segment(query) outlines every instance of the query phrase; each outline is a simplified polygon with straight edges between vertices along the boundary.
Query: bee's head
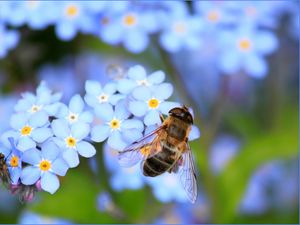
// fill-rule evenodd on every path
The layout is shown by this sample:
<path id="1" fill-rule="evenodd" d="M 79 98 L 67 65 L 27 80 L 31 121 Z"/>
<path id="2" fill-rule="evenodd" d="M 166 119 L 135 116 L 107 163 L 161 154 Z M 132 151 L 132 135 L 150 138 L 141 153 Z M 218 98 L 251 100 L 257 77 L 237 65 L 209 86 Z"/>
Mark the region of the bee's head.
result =
<path id="1" fill-rule="evenodd" d="M 169 111 L 169 115 L 177 118 L 180 119 L 189 124 L 193 124 L 193 118 L 192 114 L 191 114 L 186 106 L 182 106 L 184 107 L 178 107 L 174 108 Z"/>

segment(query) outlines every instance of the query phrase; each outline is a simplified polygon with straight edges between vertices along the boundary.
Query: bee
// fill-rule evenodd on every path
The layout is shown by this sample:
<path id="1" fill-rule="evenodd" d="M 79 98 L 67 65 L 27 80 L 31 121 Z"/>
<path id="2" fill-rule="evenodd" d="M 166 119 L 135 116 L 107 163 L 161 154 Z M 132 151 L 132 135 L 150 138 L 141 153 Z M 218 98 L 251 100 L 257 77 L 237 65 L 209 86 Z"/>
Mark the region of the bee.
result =
<path id="1" fill-rule="evenodd" d="M 6 158 L 4 154 L 0 153 L 0 178 L 2 182 L 5 186 L 8 186 L 9 182 L 10 184 L 11 179 L 10 174 L 8 169 L 8 165 L 6 163 Z"/>
<path id="2" fill-rule="evenodd" d="M 194 203 L 197 197 L 197 183 L 195 169 L 192 152 L 188 142 L 188 138 L 193 122 L 193 117 L 186 106 L 181 107 L 177 107 L 170 110 L 167 118 L 165 120 L 161 115 L 162 125 L 150 133 L 146 135 L 129 146 L 122 151 L 120 151 L 118 156 L 120 165 L 126 167 L 130 167 L 140 162 L 143 173 L 145 176 L 154 177 L 158 176 L 166 172 L 172 173 L 173 172 L 179 175 L 182 184 L 190 201 Z"/>

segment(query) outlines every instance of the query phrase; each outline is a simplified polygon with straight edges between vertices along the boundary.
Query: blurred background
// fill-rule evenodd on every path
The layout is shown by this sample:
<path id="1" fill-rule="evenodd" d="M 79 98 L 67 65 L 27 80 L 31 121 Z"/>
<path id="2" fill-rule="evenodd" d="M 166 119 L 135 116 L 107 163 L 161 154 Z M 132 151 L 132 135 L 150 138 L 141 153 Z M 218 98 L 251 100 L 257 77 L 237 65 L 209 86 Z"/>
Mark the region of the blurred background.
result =
<path id="1" fill-rule="evenodd" d="M 139 167 L 127 169 L 121 168 L 118 164 L 114 150 L 105 145 L 97 144 L 97 156 L 89 160 L 82 159 L 79 167 L 71 170 L 61 180 L 61 188 L 53 195 L 40 192 L 32 203 L 21 204 L 17 198 L 1 187 L 0 192 L 0 223 L 215 223 L 299 223 L 298 105 L 299 71 L 299 1 L 84 1 L 66 1 L 62 2 L 40 1 L 0 1 L 0 133 L 8 129 L 8 122 L 14 106 L 23 91 L 34 91 L 41 80 L 45 80 L 51 90 L 63 92 L 63 101 L 67 103 L 76 92 L 84 96 L 84 82 L 88 79 L 97 80 L 104 84 L 130 67 L 137 64 L 144 66 L 149 74 L 157 70 L 164 70 L 168 81 L 174 85 L 174 100 L 193 107 L 196 125 L 201 129 L 201 138 L 190 143 L 194 154 L 198 173 L 198 198 L 195 204 L 189 204 L 179 182 L 171 175 L 167 174 L 151 179 L 144 178 Z"/>

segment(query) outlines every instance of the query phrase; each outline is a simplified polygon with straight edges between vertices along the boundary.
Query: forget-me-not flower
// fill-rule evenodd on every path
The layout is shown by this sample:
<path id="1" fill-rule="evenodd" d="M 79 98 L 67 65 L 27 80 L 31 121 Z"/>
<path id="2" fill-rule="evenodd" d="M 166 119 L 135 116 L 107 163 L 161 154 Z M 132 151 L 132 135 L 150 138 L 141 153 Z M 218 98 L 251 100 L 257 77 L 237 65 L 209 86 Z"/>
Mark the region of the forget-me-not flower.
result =
<path id="1" fill-rule="evenodd" d="M 169 101 L 164 101 L 172 95 L 173 89 L 172 85 L 168 83 L 163 83 L 152 88 L 144 87 L 138 87 L 133 90 L 132 95 L 135 99 L 129 101 L 129 109 L 132 114 L 138 117 L 144 117 L 144 122 L 146 126 L 157 124 L 160 124 L 161 120 L 159 115 L 162 114 L 168 115 L 169 110 L 179 105 L 178 103 Z"/>
<path id="2" fill-rule="evenodd" d="M 56 144 L 52 141 L 48 141 L 43 144 L 40 151 L 36 148 L 26 151 L 23 155 L 23 162 L 30 164 L 30 166 L 25 167 L 22 171 L 21 178 L 21 182 L 26 185 L 31 185 L 36 183 L 40 178 L 41 182 L 41 187 L 43 190 L 53 194 L 58 190 L 60 184 L 57 175 L 61 176 L 65 176 L 68 169 L 67 163 L 61 158 L 61 151 Z"/>
<path id="3" fill-rule="evenodd" d="M 91 138 L 93 141 L 100 142 L 105 141 L 103 140 L 108 139 L 108 145 L 112 148 L 119 150 L 123 150 L 126 146 L 142 136 L 142 132 L 144 128 L 143 124 L 140 120 L 134 119 L 129 119 L 130 113 L 126 108 L 125 101 L 121 101 L 115 106 L 115 110 L 111 105 L 102 105 L 98 106 L 95 110 L 96 117 L 102 120 L 102 125 L 97 125 L 92 129 L 91 134 Z"/>
<path id="4" fill-rule="evenodd" d="M 235 31 L 225 31 L 222 33 L 220 33 L 220 45 L 222 48 L 219 60 L 219 66 L 221 70 L 225 73 L 229 74 L 233 74 L 238 72 L 242 69 L 251 76 L 259 78 L 264 77 L 268 71 L 268 67 L 267 63 L 264 58 L 266 55 L 270 54 L 275 51 L 278 47 L 278 42 L 276 36 L 272 32 L 254 29 L 241 28 Z"/>
<path id="5" fill-rule="evenodd" d="M 87 123 L 79 122 L 75 123 L 71 125 L 65 120 L 60 119 L 56 119 L 51 124 L 53 132 L 55 136 L 53 139 L 58 145 L 62 150 L 62 155 L 65 160 L 71 168 L 78 166 L 79 162 L 79 158 L 78 154 L 84 157 L 89 158 L 96 154 L 96 150 L 93 145 L 88 142 L 84 140 L 88 136 L 90 131 L 90 127 Z"/>
<path id="6" fill-rule="evenodd" d="M 69 103 L 69 104 L 68 108 L 66 105 L 62 105 L 57 116 L 57 117 L 61 119 L 65 119 L 70 124 L 72 124 L 78 122 L 88 123 L 92 123 L 93 119 L 93 114 L 89 111 L 84 111 L 84 109 L 85 105 L 83 100 L 79 94 L 77 94 L 72 97 Z"/>
<path id="7" fill-rule="evenodd" d="M 156 71 L 151 74 L 147 77 L 146 71 L 141 65 L 138 65 L 130 67 L 125 78 L 119 80 L 117 84 L 117 88 L 120 93 L 125 94 L 129 94 L 135 87 L 142 86 L 148 86 L 157 85 L 163 82 L 165 78 L 165 75 L 163 71 Z"/>
<path id="8" fill-rule="evenodd" d="M 37 147 L 36 145 L 45 141 L 52 136 L 52 130 L 46 126 L 49 125 L 48 115 L 44 111 L 40 111 L 32 115 L 27 114 L 23 113 L 14 114 L 11 118 L 10 125 L 13 129 L 13 130 L 5 132 L 2 136 L 3 143 L 7 142 L 4 137 L 13 137 L 15 140 L 17 149 L 23 152 L 29 149 Z"/>

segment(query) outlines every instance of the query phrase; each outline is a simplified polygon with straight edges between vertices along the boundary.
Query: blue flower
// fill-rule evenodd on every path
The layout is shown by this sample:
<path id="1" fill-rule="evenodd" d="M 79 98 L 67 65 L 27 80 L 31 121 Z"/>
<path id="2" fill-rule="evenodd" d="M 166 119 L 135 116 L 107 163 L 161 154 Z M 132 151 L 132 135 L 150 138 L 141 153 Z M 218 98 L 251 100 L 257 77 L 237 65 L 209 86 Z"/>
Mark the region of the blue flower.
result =
<path id="1" fill-rule="evenodd" d="M 159 114 L 163 114 L 167 115 L 170 109 L 171 109 L 180 105 L 174 102 L 166 101 L 165 100 L 170 97 L 173 91 L 172 85 L 167 83 L 163 83 L 154 87 L 151 89 L 147 87 L 138 87 L 133 90 L 132 95 L 135 100 L 129 100 L 129 110 L 134 116 L 141 117 L 145 116 L 143 120 L 146 126 L 157 124 L 160 124 L 161 120 Z"/>
<path id="2" fill-rule="evenodd" d="M 61 97 L 61 93 L 58 93 L 52 94 L 52 92 L 47 86 L 45 82 L 41 82 L 39 86 L 37 87 L 36 91 L 36 95 L 32 94 L 33 93 L 27 92 L 22 94 L 22 99 L 20 99 L 17 103 L 15 107 L 15 111 L 18 112 L 33 114 L 39 111 L 44 111 L 50 116 L 55 116 L 61 105 L 62 104 L 57 101 L 59 101 Z"/>
<path id="3" fill-rule="evenodd" d="M 123 150 L 126 146 L 142 136 L 142 131 L 144 127 L 141 121 L 134 119 L 128 119 L 130 112 L 126 108 L 124 101 L 120 101 L 115 107 L 115 110 L 110 104 L 102 105 L 98 106 L 95 110 L 96 116 L 102 120 L 103 124 L 97 125 L 92 129 L 91 134 L 91 138 L 93 141 L 100 142 L 105 141 L 103 140 L 108 139 L 108 145 L 112 148 L 119 150 Z"/>
<path id="4" fill-rule="evenodd" d="M 88 105 L 94 108 L 102 104 L 106 104 L 111 103 L 109 104 L 115 105 L 120 99 L 124 98 L 124 96 L 119 94 L 115 94 L 117 90 L 116 85 L 116 84 L 112 82 L 108 83 L 103 87 L 101 85 L 98 81 L 87 80 L 85 84 L 86 95 L 84 97 L 85 100 Z"/>
<path id="5" fill-rule="evenodd" d="M 0 59 L 5 57 L 9 50 L 15 48 L 19 40 L 19 34 L 17 31 L 11 30 L 7 30 L 0 22 Z"/>
<path id="6" fill-rule="evenodd" d="M 149 34 L 150 34 L 158 30 L 159 24 L 154 15 L 146 11 L 138 10 L 127 10 L 122 13 L 112 13 L 112 15 L 107 15 L 104 17 L 100 31 L 100 36 L 102 40 L 110 44 L 114 45 L 119 44 L 122 42 L 127 50 L 133 53 L 139 53 L 146 49 L 149 43 Z"/>
<path id="7" fill-rule="evenodd" d="M 101 192 L 97 197 L 97 209 L 101 212 L 105 212 L 111 210 L 114 206 L 114 204 L 111 198 L 111 197 L 108 192 Z"/>
<path id="8" fill-rule="evenodd" d="M 93 114 L 89 111 L 83 111 L 85 105 L 83 100 L 80 95 L 77 94 L 72 97 L 69 103 L 69 107 L 65 106 L 67 105 L 62 105 L 59 112 L 57 116 L 58 118 L 67 120 L 69 124 L 72 124 L 78 122 L 88 123 L 92 123 L 93 119 Z"/>
<path id="9" fill-rule="evenodd" d="M 49 217 L 44 216 L 34 213 L 28 211 L 24 211 L 20 216 L 18 223 L 23 224 L 73 224 L 69 221 L 64 219 Z"/>
<path id="10" fill-rule="evenodd" d="M 126 78 L 119 80 L 117 84 L 117 88 L 119 92 L 125 94 L 129 94 L 135 87 L 142 86 L 149 86 L 161 84 L 164 80 L 165 79 L 165 75 L 163 71 L 158 71 L 154 72 L 148 76 L 147 75 L 145 70 L 142 66 L 138 65 L 132 67 L 128 70 Z"/>
<path id="11" fill-rule="evenodd" d="M 186 202 L 188 201 L 188 199 L 180 181 L 179 181 L 178 177 L 173 174 L 167 173 L 165 173 L 153 179 L 154 178 L 147 178 L 146 180 L 148 184 L 152 187 L 152 191 L 155 197 L 162 202 L 166 203 L 171 201 Z"/>
<path id="12" fill-rule="evenodd" d="M 111 148 L 110 148 L 108 144 L 105 144 L 103 150 L 104 158 L 104 162 L 106 167 L 110 172 L 111 174 L 110 179 L 110 183 L 113 189 L 117 191 L 121 191 L 125 189 L 134 189 L 134 190 L 142 188 L 144 185 L 145 181 L 143 176 L 139 165 L 133 166 L 135 167 L 125 168 L 120 166 L 118 162 L 118 151 Z"/>
<path id="13" fill-rule="evenodd" d="M 201 33 L 203 26 L 202 22 L 200 17 L 188 15 L 180 15 L 174 14 L 176 15 L 168 15 L 168 18 L 166 18 L 165 27 L 162 32 L 159 40 L 162 47 L 166 50 L 170 52 L 177 52 L 184 49 L 192 50 L 196 49 L 200 47 L 202 43 L 201 37 Z M 173 16 L 170 19 L 169 16 Z"/>
<path id="14" fill-rule="evenodd" d="M 0 96 L 0 104 L 6 107 L 0 107 L 0 133 L 2 133 L 6 130 L 9 129 L 9 120 L 6 119 L 9 118 L 13 112 L 14 111 L 13 108 L 17 101 L 17 100 L 16 96 L 12 95 L 10 96 Z M 1 73 L 0 76 L 2 76 Z"/>
<path id="15" fill-rule="evenodd" d="M 13 137 L 17 143 L 17 149 L 23 152 L 31 148 L 35 148 L 37 143 L 41 143 L 45 141 L 52 136 L 51 129 L 46 126 L 49 124 L 48 115 L 44 111 L 40 111 L 31 116 L 30 114 L 20 113 L 12 115 L 11 119 L 10 124 L 13 129 L 4 133 L 2 136 L 3 143 L 7 143 L 7 137 Z"/>
<path id="16" fill-rule="evenodd" d="M 58 190 L 60 184 L 57 175 L 61 176 L 65 176 L 68 169 L 67 163 L 61 158 L 61 151 L 53 141 L 49 141 L 44 143 L 41 147 L 41 152 L 37 149 L 31 149 L 27 151 L 23 154 L 23 162 L 30 164 L 30 166 L 26 166 L 22 171 L 21 178 L 21 182 L 26 185 L 31 185 L 36 183 L 40 178 L 41 182 L 41 187 L 43 190 L 53 194 Z"/>
<path id="17" fill-rule="evenodd" d="M 51 124 L 53 132 L 55 136 L 53 139 L 58 145 L 63 150 L 62 155 L 65 160 L 71 168 L 78 166 L 79 162 L 79 158 L 78 154 L 84 157 L 89 158 L 95 155 L 96 151 L 93 145 L 84 140 L 88 136 L 90 131 L 90 127 L 87 123 L 77 122 L 70 126 L 66 120 L 56 119 Z"/>
<path id="18" fill-rule="evenodd" d="M 268 67 L 266 62 L 263 56 L 270 54 L 275 51 L 278 47 L 278 42 L 276 36 L 272 32 L 266 31 L 257 30 L 245 28 L 246 29 L 240 28 L 234 32 L 232 31 L 225 31 L 222 33 L 220 33 L 220 47 L 222 48 L 219 60 L 219 66 L 222 71 L 228 74 L 233 74 L 239 72 L 239 70 L 243 69 L 250 75 L 254 77 L 261 78 L 265 76 L 268 71 Z"/>
<path id="19" fill-rule="evenodd" d="M 11 183 L 15 185 L 16 185 L 19 183 L 19 179 L 21 175 L 22 167 L 22 152 L 19 151 L 16 147 L 13 138 L 9 138 L 9 141 L 11 145 L 11 151 L 7 158 L 7 163 L 11 179 Z"/>

